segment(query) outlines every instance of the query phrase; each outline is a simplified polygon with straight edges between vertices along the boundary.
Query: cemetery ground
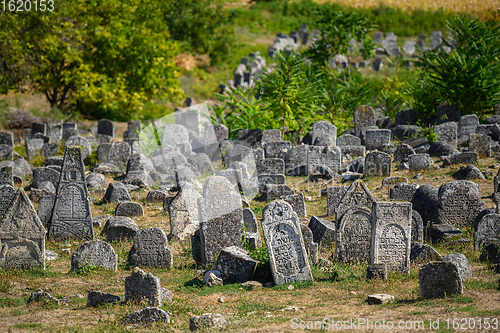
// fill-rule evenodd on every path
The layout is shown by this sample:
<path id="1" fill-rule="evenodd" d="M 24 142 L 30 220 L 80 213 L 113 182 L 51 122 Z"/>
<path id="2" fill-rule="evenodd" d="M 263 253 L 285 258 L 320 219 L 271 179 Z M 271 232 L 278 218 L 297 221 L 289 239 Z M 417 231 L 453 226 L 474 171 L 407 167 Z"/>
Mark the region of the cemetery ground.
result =
<path id="1" fill-rule="evenodd" d="M 163 287 L 172 291 L 173 299 L 160 307 L 171 314 L 170 324 L 155 323 L 144 326 L 135 326 L 121 322 L 125 316 L 144 307 L 144 304 L 107 304 L 94 308 L 86 306 L 88 290 L 98 290 L 121 296 L 124 294 L 124 281 L 133 268 L 128 261 L 128 253 L 133 245 L 133 241 L 111 242 L 118 256 L 118 270 L 114 272 L 89 266 L 77 273 L 71 272 L 71 253 L 82 243 L 77 241 L 59 241 L 47 240 L 46 249 L 57 253 L 59 258 L 46 262 L 46 270 L 37 269 L 0 271 L 0 331 L 19 332 L 34 331 L 49 332 L 106 332 L 189 331 L 188 323 L 191 316 L 209 313 L 222 313 L 228 322 L 225 332 L 263 332 L 292 331 L 292 318 L 297 323 L 327 319 L 331 322 L 364 319 L 373 321 L 412 322 L 424 322 L 425 331 L 429 330 L 429 320 L 440 320 L 439 331 L 453 331 L 452 326 L 447 326 L 446 319 L 479 318 L 500 318 L 500 277 L 489 264 L 479 261 L 479 251 L 473 251 L 473 242 L 446 246 L 441 243 L 432 246 L 443 256 L 456 252 L 464 253 L 473 267 L 473 278 L 464 282 L 464 294 L 450 297 L 426 300 L 420 298 L 418 279 L 419 266 L 412 266 L 410 274 L 390 273 L 387 280 L 365 280 L 367 264 L 345 265 L 334 262 L 334 249 L 320 250 L 319 258 L 332 261 L 331 266 L 311 265 L 314 281 L 252 290 L 239 284 L 210 287 L 202 285 L 200 270 L 212 269 L 212 265 L 197 266 L 192 257 L 190 241 L 173 241 L 174 257 L 174 269 L 145 268 L 145 271 L 159 277 Z M 308 217 L 317 216 L 332 220 L 333 216 L 326 216 L 326 197 L 320 197 L 320 189 L 327 186 L 326 181 L 313 184 L 306 182 L 306 177 L 287 177 L 287 184 L 305 195 Z M 131 192 L 133 201 L 143 203 L 145 214 L 135 220 L 140 228 L 159 227 L 167 233 L 170 228 L 168 212 L 165 216 L 161 204 L 146 202 L 147 189 Z M 488 179 L 476 180 L 487 208 L 494 207 L 491 197 L 493 186 L 492 178 L 500 166 L 495 158 L 479 159 L 478 167 Z M 460 165 L 420 173 L 422 177 L 410 181 L 419 185 L 430 184 L 438 187 L 443 183 L 454 180 L 453 175 L 459 169 Z M 90 191 L 92 217 L 109 214 L 113 216 L 117 204 L 102 203 L 103 192 Z M 67 304 L 44 301 L 27 304 L 28 296 L 41 289 L 57 298 L 79 294 L 84 296 L 72 298 Z M 376 200 L 389 199 L 388 188 L 381 188 L 382 177 L 371 177 L 363 179 Z M 394 294 L 394 302 L 382 305 L 369 305 L 366 300 L 368 295 L 377 293 Z M 251 279 L 264 283 L 272 281 L 270 270 L 261 264 Z M 250 202 L 250 207 L 259 219 L 266 204 L 258 198 Z M 410 179 L 416 174 L 406 171 L 398 171 L 393 166 L 392 175 Z M 471 229 L 463 231 L 457 238 L 473 238 Z M 95 238 L 104 239 L 100 234 L 102 227 L 94 227 Z M 30 179 L 24 179 L 23 186 L 29 195 Z M 114 180 L 107 176 L 108 182 Z"/>

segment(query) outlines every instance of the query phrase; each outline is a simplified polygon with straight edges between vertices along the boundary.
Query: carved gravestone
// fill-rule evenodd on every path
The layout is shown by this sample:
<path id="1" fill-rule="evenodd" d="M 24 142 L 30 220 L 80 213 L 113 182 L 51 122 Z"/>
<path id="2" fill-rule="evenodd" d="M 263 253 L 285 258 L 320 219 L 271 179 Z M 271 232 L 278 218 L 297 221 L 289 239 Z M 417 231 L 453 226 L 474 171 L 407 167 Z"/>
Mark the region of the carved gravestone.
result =
<path id="1" fill-rule="evenodd" d="M 316 146 L 325 146 L 336 147 L 337 129 L 338 128 L 327 121 L 317 121 L 312 126 L 312 144 Z"/>
<path id="2" fill-rule="evenodd" d="M 430 169 L 431 166 L 433 162 L 430 157 L 429 154 L 415 154 L 408 156 L 409 171 L 414 172 L 426 170 Z"/>
<path id="3" fill-rule="evenodd" d="M 11 201 L 8 209 L 3 216 L 0 226 L 0 263 L 2 268 L 18 268 L 41 267 L 45 270 L 45 239 L 46 231 L 41 222 L 31 202 L 21 186 Z"/>
<path id="4" fill-rule="evenodd" d="M 417 211 L 413 210 L 412 211 L 412 215 L 411 236 L 411 241 L 414 242 L 422 243 L 423 241 L 423 221 L 420 215 Z"/>
<path id="5" fill-rule="evenodd" d="M 110 147 L 109 152 L 108 158 L 108 162 L 117 166 L 121 170 L 125 170 L 129 158 L 131 154 L 131 149 L 129 144 L 124 141 L 119 142 L 113 142 Z"/>
<path id="6" fill-rule="evenodd" d="M 332 186 L 326 188 L 327 196 L 327 214 L 328 216 L 335 215 L 335 211 L 339 203 L 343 196 L 347 191 L 349 187 L 350 186 Z"/>
<path id="7" fill-rule="evenodd" d="M 284 154 L 288 152 L 288 151 L 292 146 L 290 141 L 277 141 L 275 142 L 267 142 L 265 148 L 265 152 L 266 158 L 282 158 Z"/>
<path id="8" fill-rule="evenodd" d="M 337 138 L 337 146 L 342 147 L 340 148 L 347 146 L 361 146 L 361 139 L 351 134 L 343 134 Z"/>
<path id="9" fill-rule="evenodd" d="M 36 133 L 40 133 L 44 135 L 46 135 L 46 125 L 42 123 L 39 123 L 33 122 L 31 128 L 31 134 L 32 136 L 36 134 Z"/>
<path id="10" fill-rule="evenodd" d="M 311 149 L 308 153 L 307 157 L 308 175 L 310 180 L 313 177 L 318 174 L 323 175 L 329 175 L 328 178 L 332 178 L 333 174 L 338 172 L 340 170 L 342 157 L 341 151 L 339 147 L 329 147 L 318 146 L 314 147 L 311 147 Z"/>
<path id="11" fill-rule="evenodd" d="M 257 171 L 259 175 L 264 174 L 284 174 L 284 163 L 283 159 L 279 158 L 264 158 L 262 159 L 256 163 Z"/>
<path id="12" fill-rule="evenodd" d="M 496 214 L 488 214 L 484 216 L 474 228 L 474 249 L 478 250 L 491 244 L 500 244 L 500 215 Z"/>
<path id="13" fill-rule="evenodd" d="M 60 120 L 55 122 L 49 122 L 47 125 L 46 130 L 46 134 L 49 138 L 50 136 L 51 141 L 58 141 L 62 139 L 62 135 L 63 133 L 62 131 L 63 127 L 62 120 Z"/>
<path id="14" fill-rule="evenodd" d="M 13 173 L 12 166 L 0 166 L 0 186 L 3 185 L 7 185 L 14 186 Z"/>
<path id="15" fill-rule="evenodd" d="M 465 115 L 461 117 L 458 123 L 458 137 L 467 136 L 472 133 L 476 133 L 476 130 L 479 125 L 479 120 L 476 114 L 472 114 L 468 115 Z"/>
<path id="16" fill-rule="evenodd" d="M 32 159 L 32 158 L 38 154 L 38 151 L 40 151 L 44 143 L 45 142 L 41 139 L 30 139 L 26 140 L 26 152 L 28 160 Z"/>
<path id="17" fill-rule="evenodd" d="M 87 241 L 80 245 L 75 252 L 73 252 L 71 259 L 71 271 L 77 271 L 83 267 L 89 265 L 103 267 L 108 270 L 117 271 L 117 264 L 118 256 L 111 245 L 99 239 L 92 239 L 94 240 Z"/>
<path id="18" fill-rule="evenodd" d="M 332 247 L 333 244 L 335 244 L 335 234 L 336 230 L 335 223 L 315 216 L 312 216 L 308 225 L 309 229 L 313 232 L 313 241 L 321 247 L 325 248 Z"/>
<path id="19" fill-rule="evenodd" d="M 5 145 L 9 146 L 13 148 L 14 146 L 14 137 L 13 132 L 6 132 L 0 131 L 0 145 Z"/>
<path id="20" fill-rule="evenodd" d="M 469 140 L 468 151 L 471 152 L 477 152 L 478 157 L 481 158 L 486 158 L 491 156 L 491 140 L 490 136 L 480 134 L 472 133 L 470 134 L 469 135 Z"/>
<path id="21" fill-rule="evenodd" d="M 403 201 L 407 201 L 411 202 L 416 191 L 418 190 L 419 186 L 418 184 L 402 183 L 400 183 L 390 188 L 390 199 L 393 200 Z"/>
<path id="22" fill-rule="evenodd" d="M 147 303 L 151 306 L 161 307 L 164 301 L 171 301 L 171 292 L 161 287 L 160 279 L 149 273 L 147 273 L 137 267 L 135 267 L 130 276 L 125 278 L 125 303 L 132 302 L 138 304 L 143 301 Z"/>
<path id="23" fill-rule="evenodd" d="M 235 190 L 231 183 L 226 178 L 215 176 L 208 179 L 205 183 L 203 190 L 203 197 L 198 199 L 198 207 L 200 227 L 200 242 L 202 263 L 206 264 L 215 262 L 216 257 L 223 248 L 231 246 L 241 246 L 241 235 L 243 224 L 243 219 L 241 197 Z"/>
<path id="24" fill-rule="evenodd" d="M 410 266 L 411 235 L 412 223 L 412 214 L 411 203 L 403 202 L 375 202 L 373 207 L 372 214 L 373 225 L 372 234 L 371 255 L 370 264 L 385 263 L 389 269 L 409 274 Z"/>
<path id="25" fill-rule="evenodd" d="M 438 192 L 439 192 L 437 188 L 431 185 L 426 184 L 421 186 L 415 191 L 413 196 L 411 200 L 412 204 L 412 208 L 418 212 L 421 216 L 424 224 L 427 225 L 428 222 L 435 223 L 437 219 L 438 209 L 439 205 Z"/>
<path id="26" fill-rule="evenodd" d="M 243 216 L 245 228 L 246 232 L 253 233 L 257 233 L 258 231 L 258 226 L 256 218 L 254 212 L 249 208 L 245 208 L 243 211 Z"/>
<path id="27" fill-rule="evenodd" d="M 407 161 L 409 156 L 415 153 L 414 149 L 410 146 L 404 143 L 401 143 L 396 149 L 394 153 L 394 161 L 397 162 Z"/>
<path id="28" fill-rule="evenodd" d="M 273 201 L 264 208 L 263 213 L 262 227 L 267 248 L 271 270 L 273 277 L 274 283 L 278 285 L 294 282 L 312 280 L 312 276 L 304 243 L 298 217 L 293 211 L 291 206 L 287 203 L 282 201 Z"/>
<path id="29" fill-rule="evenodd" d="M 168 206 L 170 220 L 171 232 L 169 236 L 171 238 L 182 240 L 191 237 L 199 227 L 198 207 L 197 200 L 202 197 L 190 184 L 184 184 L 181 189 L 170 203 Z"/>
<path id="30" fill-rule="evenodd" d="M 13 186 L 9 185 L 0 185 L 0 217 L 3 217 L 7 211 L 11 206 L 12 201 L 16 195 L 16 191 Z"/>
<path id="31" fill-rule="evenodd" d="M 435 261 L 422 265 L 419 271 L 419 281 L 420 295 L 422 299 L 436 298 L 456 294 L 463 294 L 463 283 L 459 273 L 458 266 L 452 262 Z"/>
<path id="32" fill-rule="evenodd" d="M 299 146 L 294 146 L 288 149 L 285 158 L 285 174 L 291 176 L 299 176 L 307 174 L 307 155 L 311 147 L 307 145 L 297 145 Z"/>
<path id="33" fill-rule="evenodd" d="M 338 259 L 342 262 L 368 262 L 370 259 L 370 255 L 372 231 L 372 216 L 371 212 L 375 200 L 362 180 L 355 180 L 344 195 L 335 210 L 337 231 L 336 236 L 336 254 Z"/>
<path id="34" fill-rule="evenodd" d="M 484 208 L 484 203 L 481 199 L 481 194 L 479 185 L 473 182 L 465 180 L 459 180 L 442 184 L 439 189 L 438 195 L 439 205 L 437 223 L 454 225 L 457 227 L 472 227 L 477 216 Z"/>
<path id="35" fill-rule="evenodd" d="M 280 199 L 289 203 L 294 211 L 298 216 L 305 216 L 307 215 L 305 203 L 303 193 L 297 193 L 299 194 L 295 194 L 283 196 Z"/>
<path id="36" fill-rule="evenodd" d="M 370 129 L 365 131 L 365 145 L 367 150 L 373 150 L 386 151 L 388 148 L 392 134 L 391 130 L 387 129 Z"/>
<path id="37" fill-rule="evenodd" d="M 78 136 L 73 136 L 68 138 L 65 142 L 65 148 L 69 146 L 75 146 L 77 145 L 82 147 L 81 156 L 82 154 L 82 159 L 84 160 L 89 156 L 92 151 L 92 146 L 88 139 L 84 137 Z"/>
<path id="38" fill-rule="evenodd" d="M 447 122 L 458 122 L 460 119 L 460 111 L 458 106 L 456 105 L 445 105 L 438 107 L 438 120 L 439 124 Z"/>
<path id="39" fill-rule="evenodd" d="M 262 136 L 261 143 L 264 147 L 267 143 L 271 142 L 275 142 L 282 141 L 282 139 L 281 130 L 277 129 L 267 129 L 262 131 Z"/>
<path id="40" fill-rule="evenodd" d="M 365 159 L 364 174 L 366 177 L 373 176 L 390 176 L 391 172 L 392 164 L 392 159 L 390 155 L 386 153 L 382 152 L 375 151 L 368 154 Z"/>
<path id="41" fill-rule="evenodd" d="M 157 227 L 141 229 L 136 232 L 133 238 L 134 244 L 129 253 L 129 260 L 131 264 L 135 266 L 160 267 L 173 268 L 173 253 L 172 248 L 168 246 L 168 240 L 163 230 Z"/>
<path id="42" fill-rule="evenodd" d="M 52 217 L 53 210 L 55 202 L 56 196 L 55 194 L 52 194 L 48 195 L 43 195 L 38 201 L 38 215 L 42 223 L 46 228 L 50 225 L 50 221 Z"/>
<path id="43" fill-rule="evenodd" d="M 450 121 L 451 122 L 447 122 L 434 126 L 434 133 L 438 136 L 439 140 L 445 142 L 449 145 L 455 148 L 457 146 L 458 138 L 458 127 L 456 122 Z"/>
<path id="44" fill-rule="evenodd" d="M 93 230 L 92 219 L 88 194 L 85 178 L 85 170 L 82 158 L 82 152 L 80 147 L 68 146 L 66 149 L 58 187 L 57 186 L 56 198 L 48 236 L 58 239 L 73 238 L 84 239 L 93 238 Z"/>
<path id="45" fill-rule="evenodd" d="M 354 113 L 355 135 L 360 137 L 362 129 L 371 126 L 376 126 L 374 110 L 370 106 L 363 105 L 356 108 Z"/>
<path id="46" fill-rule="evenodd" d="M 318 258 L 319 244 L 313 241 L 313 234 L 311 230 L 308 226 L 308 225 L 301 223 L 299 223 L 301 230 L 302 236 L 304 243 L 304 244 L 310 263 L 315 264 L 318 260 Z"/>
<path id="47" fill-rule="evenodd" d="M 115 135 L 115 127 L 114 123 L 110 120 L 106 119 L 101 119 L 98 121 L 97 132 L 99 134 L 104 135 L 111 136 L 113 141 Z"/>

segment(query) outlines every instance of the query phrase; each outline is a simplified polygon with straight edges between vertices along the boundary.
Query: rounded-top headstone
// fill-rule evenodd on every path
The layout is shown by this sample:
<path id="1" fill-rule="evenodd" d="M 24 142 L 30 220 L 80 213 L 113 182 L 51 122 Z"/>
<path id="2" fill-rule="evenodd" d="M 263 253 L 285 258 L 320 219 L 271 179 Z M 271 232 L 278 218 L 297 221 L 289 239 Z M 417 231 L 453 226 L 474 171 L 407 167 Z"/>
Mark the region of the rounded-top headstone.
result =
<path id="1" fill-rule="evenodd" d="M 176 145 L 184 141 L 189 141 L 189 132 L 184 126 L 175 124 L 168 124 L 164 126 L 162 135 L 161 140 L 162 145 Z"/>
<path id="2" fill-rule="evenodd" d="M 451 254 L 446 256 L 441 259 L 441 261 L 446 262 L 452 262 L 456 264 L 462 281 L 469 280 L 472 276 L 472 268 L 468 260 L 464 254 L 456 252 L 456 253 Z"/>
<path id="3" fill-rule="evenodd" d="M 71 260 L 71 271 L 77 271 L 87 265 L 92 265 L 107 268 L 105 269 L 116 271 L 117 269 L 117 261 L 118 257 L 111 245 L 99 239 L 95 239 L 90 241 L 87 241 L 80 245 L 75 252 L 73 252 Z"/>
<path id="4" fill-rule="evenodd" d="M 420 296 L 424 299 L 436 298 L 456 294 L 463 294 L 463 286 L 458 267 L 455 263 L 443 261 L 435 261 L 422 265 L 419 271 L 419 278 Z"/>

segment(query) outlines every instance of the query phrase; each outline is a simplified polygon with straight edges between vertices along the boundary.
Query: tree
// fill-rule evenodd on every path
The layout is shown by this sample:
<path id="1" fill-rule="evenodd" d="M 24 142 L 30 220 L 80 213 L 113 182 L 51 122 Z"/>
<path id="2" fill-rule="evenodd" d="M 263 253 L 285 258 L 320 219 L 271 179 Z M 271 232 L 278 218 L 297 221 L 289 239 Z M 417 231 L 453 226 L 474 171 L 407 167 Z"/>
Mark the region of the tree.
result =
<path id="1" fill-rule="evenodd" d="M 3 87 L 18 87 L 28 84 L 33 90 L 45 93 L 52 106 L 67 110 L 72 109 L 97 118 L 106 117 L 117 120 L 125 120 L 157 116 L 144 109 L 159 101 L 174 100 L 183 96 L 178 81 L 178 74 L 174 60 L 180 49 L 178 43 L 171 41 L 163 15 L 166 7 L 162 1 L 131 0 L 126 2 L 115 0 L 65 0 L 57 3 L 57 10 L 47 12 L 1 13 L 0 25 L 10 24 L 11 38 L 1 41 L 0 59 L 3 63 L 0 81 Z M 156 111 L 164 110 L 164 106 L 159 106 Z"/>

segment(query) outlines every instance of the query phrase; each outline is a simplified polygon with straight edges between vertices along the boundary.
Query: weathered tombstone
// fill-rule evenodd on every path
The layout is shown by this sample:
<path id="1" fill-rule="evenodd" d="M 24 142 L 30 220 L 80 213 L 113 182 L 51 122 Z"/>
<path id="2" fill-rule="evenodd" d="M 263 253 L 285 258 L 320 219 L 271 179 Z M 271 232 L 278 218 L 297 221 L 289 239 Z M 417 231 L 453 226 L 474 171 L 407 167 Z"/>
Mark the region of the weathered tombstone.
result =
<path id="1" fill-rule="evenodd" d="M 415 53 L 416 49 L 415 47 L 416 43 L 417 42 L 411 41 L 405 41 L 405 43 L 403 45 L 403 50 L 406 54 L 411 56 L 412 55 Z"/>
<path id="2" fill-rule="evenodd" d="M 32 136 L 37 133 L 42 133 L 40 134 L 46 135 L 46 125 L 42 123 L 38 123 L 34 122 L 32 124 L 31 130 L 31 134 Z"/>
<path id="3" fill-rule="evenodd" d="M 275 284 L 279 285 L 292 282 L 312 280 L 312 276 L 304 243 L 298 217 L 293 211 L 291 206 L 287 203 L 282 201 L 273 201 L 264 208 L 262 215 L 263 216 L 262 225 L 264 236 L 266 242 L 271 270 Z"/>
<path id="4" fill-rule="evenodd" d="M 300 145 L 298 146 L 294 146 L 288 149 L 285 158 L 285 174 L 291 176 L 296 176 L 307 175 L 307 156 L 310 149 L 309 145 Z"/>
<path id="5" fill-rule="evenodd" d="M 364 173 L 365 176 L 390 176 L 391 172 L 392 164 L 392 159 L 390 155 L 386 153 L 382 152 L 375 151 L 367 154 L 365 158 Z"/>
<path id="6" fill-rule="evenodd" d="M 458 123 L 458 137 L 467 136 L 472 133 L 476 133 L 476 130 L 479 125 L 479 120 L 477 116 L 478 115 L 473 114 L 469 115 L 465 115 L 461 117 Z"/>
<path id="7" fill-rule="evenodd" d="M 0 263 L 3 269 L 10 268 L 18 268 L 41 267 L 45 270 L 45 239 L 46 231 L 41 222 L 31 202 L 21 186 L 12 198 L 9 207 L 2 217 L 0 228 L 0 242 L 1 246 L 0 257 Z"/>
<path id="8" fill-rule="evenodd" d="M 0 131 L 0 144 L 2 145 L 6 145 L 12 147 L 14 147 L 14 136 L 13 132 L 6 132 Z"/>
<path id="9" fill-rule="evenodd" d="M 82 153 L 81 151 L 82 159 L 84 160 L 89 156 L 92 151 L 92 146 L 88 139 L 87 138 L 79 136 L 73 136 L 68 138 L 65 142 L 65 148 L 69 146 L 73 146 L 77 145 L 82 147 Z"/>
<path id="10" fill-rule="evenodd" d="M 370 254 L 372 231 L 372 208 L 375 200 L 362 180 L 355 180 L 348 189 L 340 201 L 335 211 L 337 231 L 336 232 L 336 254 L 338 259 L 342 262 L 368 262 L 370 259 Z"/>
<path id="11" fill-rule="evenodd" d="M 419 271 L 419 278 L 420 296 L 424 299 L 436 298 L 456 294 L 463 294 L 463 286 L 457 265 L 452 262 L 435 261 L 422 265 Z"/>
<path id="12" fill-rule="evenodd" d="M 474 250 L 480 250 L 481 248 L 491 244 L 500 244 L 500 215 L 496 214 L 486 214 L 474 227 Z"/>
<path id="13" fill-rule="evenodd" d="M 349 186 L 330 186 L 332 187 L 327 187 L 326 191 L 327 193 L 327 215 L 332 216 L 330 215 L 335 215 L 335 211 L 340 201 L 349 188 Z"/>
<path id="14" fill-rule="evenodd" d="M 139 120 L 132 120 L 134 121 L 129 121 L 127 124 L 127 139 L 130 140 L 137 140 L 139 139 L 139 135 L 141 131 L 141 121 Z"/>
<path id="15" fill-rule="evenodd" d="M 480 186 L 473 182 L 465 180 L 458 180 L 445 183 L 440 186 L 438 194 L 439 205 L 437 222 L 441 224 L 450 224 L 459 227 L 472 227 L 477 216 L 484 208 L 484 203 L 481 198 Z"/>
<path id="16" fill-rule="evenodd" d="M 361 130 L 366 127 L 371 126 L 376 126 L 374 110 L 371 107 L 364 105 L 357 107 L 354 112 L 354 116 L 355 132 L 356 136 L 360 137 L 361 135 Z"/>
<path id="17" fill-rule="evenodd" d="M 42 223 L 46 228 L 50 225 L 50 221 L 52 217 L 53 210 L 55 202 L 56 197 L 55 193 L 50 195 L 43 195 L 38 201 L 38 215 Z M 1 192 L 1 187 L 0 190 Z"/>
<path id="18" fill-rule="evenodd" d="M 0 218 L 4 216 L 7 211 L 11 206 L 12 201 L 15 197 L 16 195 L 16 191 L 12 185 L 0 185 Z"/>
<path id="19" fill-rule="evenodd" d="M 464 254 L 456 252 L 446 256 L 441 259 L 442 262 L 452 262 L 456 264 L 462 281 L 465 281 L 470 279 L 473 275 L 472 267 L 471 266 L 467 258 Z"/>
<path id="20" fill-rule="evenodd" d="M 425 226 L 429 222 L 434 223 L 437 218 L 437 213 L 439 204 L 438 195 L 438 189 L 431 185 L 426 185 L 421 186 L 415 191 L 411 200 L 412 204 L 412 208 L 418 212 L 421 216 Z"/>
<path id="21" fill-rule="evenodd" d="M 33 168 L 33 178 L 32 187 L 36 188 L 40 188 L 43 183 L 47 181 L 51 182 L 54 186 L 56 189 L 57 187 L 59 182 L 60 176 L 60 172 L 57 171 L 47 167 L 41 167 L 37 168 Z"/>
<path id="22" fill-rule="evenodd" d="M 113 142 L 110 147 L 108 157 L 108 163 L 115 164 L 120 170 L 125 170 L 129 158 L 131 154 L 131 149 L 129 144 L 124 141 L 119 142 Z"/>
<path id="23" fill-rule="evenodd" d="M 389 269 L 403 272 L 404 273 L 409 273 L 410 267 L 410 250 L 411 242 L 412 214 L 411 203 L 403 202 L 374 202 L 372 213 L 373 226 L 372 231 L 370 264 L 385 263 Z"/>
<path id="24" fill-rule="evenodd" d="M 253 273 L 258 263 L 258 262 L 251 258 L 246 251 L 239 247 L 235 246 L 227 247 L 221 250 L 213 269 L 220 272 L 221 277 L 224 282 L 228 284 L 235 283 L 245 283 Z"/>
<path id="25" fill-rule="evenodd" d="M 281 196 L 281 200 L 285 201 L 291 205 L 294 212 L 299 216 L 307 216 L 305 203 L 304 201 L 304 197 L 302 193 L 298 194 L 287 195 L 282 197 Z"/>
<path id="26" fill-rule="evenodd" d="M 83 163 L 81 147 L 69 146 L 66 149 L 62 168 L 56 194 L 56 198 L 48 236 L 57 239 L 75 238 L 82 239 L 93 238 L 93 226 L 87 187 L 85 180 L 85 168 Z"/>
<path id="27" fill-rule="evenodd" d="M 13 157 L 13 147 L 9 145 L 1 144 L 0 145 L 0 161 L 11 161 Z"/>
<path id="28" fill-rule="evenodd" d="M 315 147 L 311 147 L 310 151 L 308 152 L 307 159 L 308 172 L 309 180 L 312 180 L 314 176 L 318 175 L 322 175 L 328 178 L 333 178 L 334 174 L 338 172 L 341 168 L 341 164 L 342 156 L 341 151 L 339 147 L 329 147 L 317 146 Z"/>
<path id="29" fill-rule="evenodd" d="M 412 209 L 412 213 L 411 234 L 411 241 L 414 242 L 422 243 L 423 241 L 423 227 L 424 229 L 423 221 L 420 215 L 417 211 L 413 210 Z"/>
<path id="30" fill-rule="evenodd" d="M 308 225 L 309 229 L 312 231 L 313 237 L 313 241 L 321 247 L 325 248 L 332 247 L 335 243 L 335 234 L 336 230 L 335 223 L 315 216 L 312 216 Z"/>
<path id="31" fill-rule="evenodd" d="M 9 185 L 13 187 L 14 186 L 13 173 L 12 166 L 0 166 L 0 186 L 3 185 Z"/>
<path id="32" fill-rule="evenodd" d="M 456 105 L 446 105 L 438 107 L 438 120 L 439 124 L 447 122 L 458 122 L 460 119 L 460 111 L 458 106 Z"/>
<path id="33" fill-rule="evenodd" d="M 124 201 L 120 203 L 119 203 L 115 210 L 115 216 L 123 216 L 132 217 L 143 216 L 144 214 L 144 210 L 143 206 L 139 203 L 137 203 L 130 201 Z"/>
<path id="34" fill-rule="evenodd" d="M 373 39 L 373 42 L 377 44 L 379 44 L 384 37 L 384 34 L 381 32 L 375 32 Z"/>
<path id="35" fill-rule="evenodd" d="M 46 127 L 46 134 L 49 138 L 50 136 L 51 141 L 58 141 L 62 139 L 62 131 L 63 127 L 62 120 L 58 120 L 60 121 L 53 122 L 49 122 Z"/>
<path id="36" fill-rule="evenodd" d="M 243 211 L 243 218 L 246 232 L 253 233 L 257 233 L 258 231 L 258 226 L 256 218 L 254 212 L 249 208 L 245 208 Z"/>
<path id="37" fill-rule="evenodd" d="M 458 128 L 457 123 L 453 121 L 450 121 L 434 126 L 434 133 L 438 136 L 439 140 L 441 140 L 449 145 L 453 147 L 457 147 L 458 137 Z"/>
<path id="38" fill-rule="evenodd" d="M 411 172 L 415 172 L 425 170 L 429 170 L 433 162 L 428 154 L 414 154 L 408 156 L 409 170 Z"/>
<path id="39" fill-rule="evenodd" d="M 367 150 L 373 150 L 386 151 L 388 148 L 392 134 L 391 130 L 387 129 L 368 129 L 365 133 L 365 145 Z"/>
<path id="40" fill-rule="evenodd" d="M 262 159 L 256 163 L 257 171 L 259 175 L 264 174 L 284 174 L 284 163 L 283 159 L 279 158 L 264 158 Z"/>
<path id="41" fill-rule="evenodd" d="M 262 193 L 262 196 L 261 196 L 264 201 L 270 201 L 281 197 L 286 195 L 290 195 L 294 194 L 294 191 L 288 186 L 284 184 L 267 184 L 261 189 Z"/>
<path id="42" fill-rule="evenodd" d="M 277 141 L 275 142 L 267 142 L 265 146 L 265 150 L 266 158 L 283 158 L 284 153 L 288 153 L 287 152 L 292 146 L 290 141 Z"/>
<path id="43" fill-rule="evenodd" d="M 358 137 L 351 134 L 343 134 L 337 138 L 337 146 L 341 147 L 341 148 L 345 146 L 361 146 L 361 139 Z"/>
<path id="44" fill-rule="evenodd" d="M 105 135 L 113 137 L 112 138 L 111 142 L 115 137 L 115 127 L 114 123 L 110 120 L 106 119 L 101 119 L 98 121 L 97 132 L 99 134 Z"/>
<path id="45" fill-rule="evenodd" d="M 94 240 L 87 241 L 80 245 L 75 252 L 73 252 L 71 259 L 71 271 L 77 271 L 85 266 L 89 265 L 103 267 L 109 270 L 116 271 L 117 269 L 117 264 L 118 256 L 111 245 L 99 239 L 92 239 Z"/>
<path id="46" fill-rule="evenodd" d="M 491 138 L 487 135 L 483 135 L 474 133 L 470 133 L 472 134 L 469 134 L 469 140 L 468 151 L 471 152 L 477 152 L 478 157 L 481 158 L 486 158 L 491 156 Z"/>
<path id="47" fill-rule="evenodd" d="M 337 131 L 337 127 L 326 121 L 317 121 L 312 126 L 312 144 L 316 146 L 326 146 L 335 147 L 336 145 Z"/>
<path id="48" fill-rule="evenodd" d="M 440 31 L 433 31 L 432 38 L 432 49 L 436 49 L 441 46 L 442 42 L 442 32 Z"/>
<path id="49" fill-rule="evenodd" d="M 259 129 L 243 129 L 239 131 L 238 132 L 238 140 L 247 142 L 252 148 L 256 148 L 260 147 L 261 143 L 262 135 L 262 131 Z"/>
<path id="50" fill-rule="evenodd" d="M 144 267 L 162 267 L 173 268 L 173 251 L 168 245 L 168 240 L 163 230 L 157 227 L 152 228 L 147 228 L 138 230 L 133 237 L 134 244 L 129 253 L 129 260 L 132 265 Z"/>
<path id="51" fill-rule="evenodd" d="M 200 226 L 200 243 L 202 251 L 201 255 L 202 263 L 213 263 L 220 252 L 223 248 L 231 246 L 241 246 L 241 234 L 243 225 L 243 221 L 241 197 L 235 190 L 231 183 L 226 178 L 215 176 L 208 179 L 205 183 L 203 190 L 203 197 L 198 199 L 198 207 Z"/>
<path id="52" fill-rule="evenodd" d="M 193 235 L 199 227 L 198 209 L 197 200 L 202 197 L 190 184 L 184 184 L 181 189 L 170 203 L 168 207 L 170 220 L 171 232 L 168 238 L 183 240 Z"/>
<path id="53" fill-rule="evenodd" d="M 262 131 L 262 136 L 261 143 L 264 147 L 267 143 L 272 142 L 277 142 L 282 141 L 282 137 L 281 130 L 277 129 L 268 129 Z"/>
<path id="54" fill-rule="evenodd" d="M 32 159 L 34 157 L 38 154 L 38 151 L 42 149 L 44 142 L 42 139 L 29 139 L 27 140 L 26 141 L 26 152 L 28 160 Z"/>
<path id="55" fill-rule="evenodd" d="M 175 124 L 166 124 L 163 128 L 161 139 L 161 143 L 163 147 L 170 145 L 174 146 L 184 141 L 189 141 L 189 132 L 184 126 Z"/>
<path id="56" fill-rule="evenodd" d="M 143 301 L 147 302 L 152 306 L 161 307 L 164 301 L 171 301 L 171 292 L 161 287 L 160 279 L 150 273 L 146 273 L 137 267 L 135 267 L 130 276 L 125 278 L 125 303 L 130 301 L 137 304 Z"/>

